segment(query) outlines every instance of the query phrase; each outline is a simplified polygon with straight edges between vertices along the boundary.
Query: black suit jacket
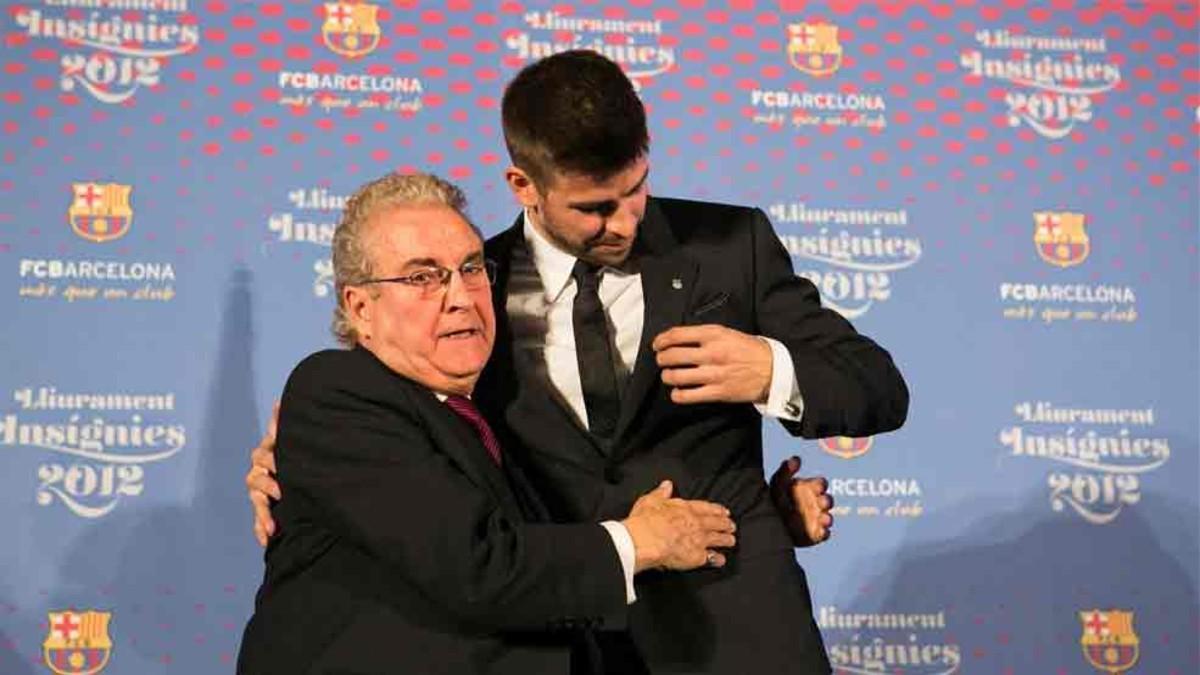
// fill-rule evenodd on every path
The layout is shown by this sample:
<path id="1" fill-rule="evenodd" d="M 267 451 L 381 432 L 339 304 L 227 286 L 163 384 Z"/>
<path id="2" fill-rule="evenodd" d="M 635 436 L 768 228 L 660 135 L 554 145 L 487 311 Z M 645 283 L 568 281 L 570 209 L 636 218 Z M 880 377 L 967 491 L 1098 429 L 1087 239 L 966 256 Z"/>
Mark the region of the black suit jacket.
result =
<path id="1" fill-rule="evenodd" d="M 750 404 L 672 404 L 649 345 L 656 334 L 674 325 L 715 323 L 780 340 L 790 352 L 805 405 L 801 423 L 784 423 L 791 433 L 809 438 L 837 435 L 863 436 L 895 429 L 904 422 L 908 403 L 907 387 L 887 352 L 857 332 L 840 315 L 821 307 L 816 287 L 793 273 L 790 258 L 760 209 L 650 197 L 633 256 L 641 272 L 645 304 L 644 328 L 636 364 L 623 394 L 617 430 L 612 443 L 601 443 L 583 429 L 543 378 L 515 369 L 512 337 L 506 307 L 513 253 L 525 244 L 520 221 L 488 242 L 487 255 L 499 264 L 494 298 L 499 322 L 496 350 L 476 390 L 476 399 L 511 447 L 525 449 L 530 476 L 555 516 L 565 522 L 586 522 L 625 514 L 636 497 L 667 477 L 674 481 L 679 496 L 717 501 L 731 508 L 739 522 L 738 545 L 724 570 L 641 574 L 636 581 L 639 600 L 630 610 L 630 634 L 653 673 L 829 672 L 829 665 L 813 618 L 805 575 L 796 563 L 787 532 L 771 504 L 763 470 L 761 416 Z"/>
<path id="2" fill-rule="evenodd" d="M 514 458 L 506 457 L 503 470 L 492 461 L 472 428 L 427 389 L 392 372 L 368 351 L 358 349 L 317 352 L 298 365 L 289 378 L 282 398 L 277 455 L 279 483 L 286 498 L 274 505 L 273 516 L 281 530 L 267 549 L 265 577 L 242 642 L 238 672 L 255 675 L 313 673 L 566 673 L 570 664 L 566 636 L 572 628 L 624 624 L 626 608 L 623 571 L 611 539 L 598 524 L 555 525 L 523 522 L 540 508 L 535 496 L 522 486 Z"/>

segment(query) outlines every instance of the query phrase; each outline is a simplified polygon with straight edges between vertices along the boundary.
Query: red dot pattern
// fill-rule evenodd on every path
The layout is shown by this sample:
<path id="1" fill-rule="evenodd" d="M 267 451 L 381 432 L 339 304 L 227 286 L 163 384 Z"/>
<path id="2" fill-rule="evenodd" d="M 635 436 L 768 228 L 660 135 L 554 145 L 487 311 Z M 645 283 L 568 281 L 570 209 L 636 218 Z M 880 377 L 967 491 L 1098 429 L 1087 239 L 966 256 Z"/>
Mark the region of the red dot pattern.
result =
<path id="1" fill-rule="evenodd" d="M 331 50 L 320 33 L 325 20 L 322 3 L 247 2 L 190 2 L 202 39 L 195 53 L 161 59 L 160 85 L 142 88 L 126 105 L 106 106 L 81 87 L 62 91 L 60 60 L 73 46 L 27 35 L 12 20 L 20 6 L 8 6 L 0 71 L 0 164 L 7 169 L 0 193 L 37 203 L 1 206 L 0 256 L 48 239 L 60 222 L 23 218 L 25 210 L 61 215 L 64 181 L 137 176 L 137 208 L 165 210 L 173 202 L 189 206 L 169 215 L 157 231 L 147 226 L 114 255 L 130 255 L 145 243 L 161 244 L 178 256 L 200 253 L 243 260 L 278 243 L 260 227 L 268 214 L 286 208 L 287 189 L 318 184 L 340 193 L 383 171 L 434 170 L 462 183 L 483 207 L 484 226 L 503 227 L 512 215 L 500 173 L 509 159 L 499 135 L 498 110 L 504 83 L 524 62 L 509 44 L 524 36 L 544 44 L 597 37 L 605 47 L 648 45 L 670 50 L 675 64 L 666 72 L 637 79 L 650 113 L 656 192 L 760 203 L 803 199 L 816 204 L 905 205 L 918 215 L 931 269 L 954 271 L 1029 263 L 1030 203 L 1063 210 L 1084 208 L 1093 222 L 1095 280 L 1149 284 L 1171 274 L 1200 289 L 1194 216 L 1200 155 L 1200 45 L 1197 7 L 1186 3 L 963 1 L 936 3 L 777 0 L 684 0 L 564 3 L 379 1 L 379 46 L 362 58 L 346 58 Z M 986 28 L 1016 35 L 1106 37 L 1108 51 L 1084 57 L 1118 65 L 1122 82 L 1114 90 L 1091 97 L 1092 116 L 1057 141 L 1009 121 L 1007 97 L 1021 88 L 994 78 L 970 76 L 960 63 L 963 53 L 975 49 L 994 59 L 1017 56 L 980 47 L 975 35 Z M 1044 649 L 1044 672 L 1079 672 L 1078 635 L 1045 636 L 1041 648 L 1021 643 L 1020 616 L 997 620 L 995 615 L 959 619 L 991 636 L 979 644 L 962 644 L 966 671 L 1026 672 L 1003 663 L 1007 651 Z M 829 115 L 821 124 L 755 123 L 754 90 L 803 94 L 880 95 L 886 106 L 882 130 L 854 126 L 868 111 Z M 284 73 L 419 78 L 418 111 L 326 107 L 347 92 L 299 91 L 280 84 Z M 178 643 L 205 646 L 227 671 L 241 617 L 222 616 L 206 598 L 177 600 L 209 621 L 203 630 L 182 634 L 177 623 L 151 623 L 162 635 L 132 635 L 166 667 L 182 664 Z M 789 24 L 836 24 L 842 55 L 837 71 L 825 77 L 806 75 L 789 61 Z M 589 34 L 532 29 L 525 13 L 551 9 L 562 16 L 661 21 L 662 35 Z M 205 218 L 204 205 L 239 203 L 236 219 Z M 1145 214 L 1138 227 L 1106 220 L 1114 212 Z M 0 645 L 40 663 L 40 652 L 9 642 Z M 88 250 L 82 242 L 54 240 L 64 254 Z M 392 96 L 366 94 L 349 97 L 383 106 Z M 1165 645 L 1171 641 L 1148 631 L 1143 639 Z M 1194 655 L 1176 671 L 1196 672 Z M 40 177 L 54 187 L 30 192 Z M 1029 267 L 1048 280 L 1057 271 Z M 157 158 L 150 169 L 141 167 L 143 155 Z"/>

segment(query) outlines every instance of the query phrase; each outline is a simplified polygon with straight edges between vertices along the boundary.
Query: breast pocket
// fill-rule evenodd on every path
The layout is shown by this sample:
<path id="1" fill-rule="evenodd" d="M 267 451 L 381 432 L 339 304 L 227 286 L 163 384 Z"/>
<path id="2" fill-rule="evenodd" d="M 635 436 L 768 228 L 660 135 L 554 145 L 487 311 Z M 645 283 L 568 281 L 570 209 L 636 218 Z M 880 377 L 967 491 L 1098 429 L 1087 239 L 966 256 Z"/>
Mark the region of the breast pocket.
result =
<path id="1" fill-rule="evenodd" d="M 729 316 L 728 312 L 730 301 L 729 292 L 721 291 L 704 297 L 689 310 L 687 323 L 692 324 L 719 323 L 726 323 Z"/>

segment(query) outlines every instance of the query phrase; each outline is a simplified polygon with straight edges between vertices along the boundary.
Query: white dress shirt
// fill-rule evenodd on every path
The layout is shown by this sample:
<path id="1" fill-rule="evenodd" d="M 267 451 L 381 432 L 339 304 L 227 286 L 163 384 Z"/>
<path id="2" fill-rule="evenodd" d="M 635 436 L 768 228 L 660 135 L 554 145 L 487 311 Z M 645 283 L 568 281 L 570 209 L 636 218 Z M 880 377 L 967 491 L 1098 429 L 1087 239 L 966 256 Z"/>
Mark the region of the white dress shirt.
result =
<path id="1" fill-rule="evenodd" d="M 574 342 L 573 305 L 577 290 L 571 274 L 577 258 L 558 249 L 533 228 L 526 214 L 524 221 L 525 249 L 517 248 L 514 252 L 506 310 L 513 328 L 514 354 L 518 368 L 530 368 L 552 384 L 552 389 L 573 412 L 582 426 L 587 427 L 587 417 Z M 620 383 L 632 372 L 642 336 L 644 316 L 644 299 L 640 274 L 634 269 L 625 270 L 606 267 L 602 272 L 599 293 L 616 349 L 613 364 Z M 799 422 L 803 412 L 803 405 L 790 354 L 778 340 L 759 336 L 770 345 L 772 353 L 772 376 L 767 402 L 756 406 L 761 414 Z"/>

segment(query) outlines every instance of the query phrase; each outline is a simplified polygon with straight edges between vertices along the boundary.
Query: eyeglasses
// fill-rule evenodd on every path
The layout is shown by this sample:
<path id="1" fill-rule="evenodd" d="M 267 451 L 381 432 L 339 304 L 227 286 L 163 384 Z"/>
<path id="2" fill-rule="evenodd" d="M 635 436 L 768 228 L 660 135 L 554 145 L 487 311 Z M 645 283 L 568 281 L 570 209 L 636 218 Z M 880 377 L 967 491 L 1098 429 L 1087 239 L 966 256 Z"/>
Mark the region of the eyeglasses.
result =
<path id="1" fill-rule="evenodd" d="M 371 279 L 361 282 L 361 285 L 387 283 L 398 283 L 418 289 L 423 297 L 431 297 L 448 285 L 453 275 L 453 270 L 438 266 L 419 269 L 405 276 Z M 466 262 L 457 270 L 466 289 L 477 290 L 494 283 L 496 276 L 496 264 L 490 260 Z"/>

